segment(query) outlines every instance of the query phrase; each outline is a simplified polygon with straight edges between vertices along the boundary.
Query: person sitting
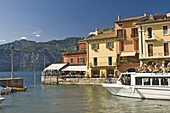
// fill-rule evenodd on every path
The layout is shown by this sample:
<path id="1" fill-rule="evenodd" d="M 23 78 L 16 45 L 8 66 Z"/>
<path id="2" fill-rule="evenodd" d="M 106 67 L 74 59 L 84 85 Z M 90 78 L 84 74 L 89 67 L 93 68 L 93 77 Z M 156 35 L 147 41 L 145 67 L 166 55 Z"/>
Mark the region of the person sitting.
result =
<path id="1" fill-rule="evenodd" d="M 151 66 L 147 66 L 149 67 L 147 68 L 149 73 L 152 73 L 153 72 L 153 68 Z"/>
<path id="2" fill-rule="evenodd" d="M 167 72 L 170 72 L 170 61 L 167 65 Z"/>
<path id="3" fill-rule="evenodd" d="M 155 73 L 159 72 L 159 66 L 157 62 L 154 67 L 154 71 Z"/>
<path id="4" fill-rule="evenodd" d="M 165 65 L 165 61 L 162 61 L 161 70 L 161 72 L 165 73 L 166 70 Z"/>

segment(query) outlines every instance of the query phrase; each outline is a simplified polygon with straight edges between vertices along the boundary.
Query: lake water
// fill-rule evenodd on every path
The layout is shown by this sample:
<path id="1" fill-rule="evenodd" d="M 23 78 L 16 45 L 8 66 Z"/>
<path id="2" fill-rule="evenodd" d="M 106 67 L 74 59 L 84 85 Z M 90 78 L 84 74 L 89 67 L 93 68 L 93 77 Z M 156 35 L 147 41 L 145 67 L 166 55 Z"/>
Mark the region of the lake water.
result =
<path id="1" fill-rule="evenodd" d="M 100 86 L 87 86 L 65 85 L 41 85 L 40 76 L 41 76 L 41 72 L 27 72 L 22 73 L 15 73 L 15 76 L 18 77 L 24 78 L 25 82 L 25 86 L 29 87 L 28 88 L 28 91 L 24 92 L 19 92 L 13 93 L 10 95 L 5 95 L 6 100 L 0 105 L 0 113 L 169 113 L 170 109 L 169 104 L 170 106 L 170 101 L 152 100 L 145 100 L 129 98 L 119 97 L 111 95 L 108 91 Z M 10 73 L 0 73 L 0 77 L 10 77 Z M 34 84 L 34 73 L 36 76 L 36 83 L 38 84 Z"/>

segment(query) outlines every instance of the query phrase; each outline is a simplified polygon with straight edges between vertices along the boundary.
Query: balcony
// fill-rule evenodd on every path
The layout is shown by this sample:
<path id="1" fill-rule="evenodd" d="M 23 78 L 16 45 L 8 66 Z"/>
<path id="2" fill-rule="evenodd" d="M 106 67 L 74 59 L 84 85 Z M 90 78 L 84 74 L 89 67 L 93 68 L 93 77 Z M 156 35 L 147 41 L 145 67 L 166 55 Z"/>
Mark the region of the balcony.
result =
<path id="1" fill-rule="evenodd" d="M 155 41 L 157 39 L 153 37 L 150 38 L 146 37 L 145 40 L 146 41 Z"/>
<path id="2" fill-rule="evenodd" d="M 126 30 L 124 29 L 119 29 L 117 30 L 117 34 L 116 38 L 118 41 L 122 41 L 126 39 Z"/>
<path id="3" fill-rule="evenodd" d="M 161 52 L 162 53 L 155 53 L 146 55 L 142 54 L 144 55 L 139 55 L 140 59 L 145 59 L 158 58 L 170 58 L 170 54 L 169 53 L 165 53 Z"/>
<path id="4" fill-rule="evenodd" d="M 145 41 L 156 41 L 154 40 L 159 39 L 157 35 L 154 33 L 152 34 L 154 35 L 145 35 Z"/>
<path id="5" fill-rule="evenodd" d="M 138 40 L 138 34 L 131 34 L 131 38 Z"/>
<path id="6" fill-rule="evenodd" d="M 94 67 L 103 66 L 116 66 L 116 62 L 114 62 L 110 63 L 110 65 L 109 64 L 108 62 L 98 62 L 97 65 L 94 65 L 94 64 L 90 62 L 91 63 L 89 63 L 91 68 Z"/>
<path id="7" fill-rule="evenodd" d="M 132 63 L 139 63 L 141 61 L 138 59 L 118 59 L 117 63 L 118 61 L 118 65 L 119 64 Z"/>

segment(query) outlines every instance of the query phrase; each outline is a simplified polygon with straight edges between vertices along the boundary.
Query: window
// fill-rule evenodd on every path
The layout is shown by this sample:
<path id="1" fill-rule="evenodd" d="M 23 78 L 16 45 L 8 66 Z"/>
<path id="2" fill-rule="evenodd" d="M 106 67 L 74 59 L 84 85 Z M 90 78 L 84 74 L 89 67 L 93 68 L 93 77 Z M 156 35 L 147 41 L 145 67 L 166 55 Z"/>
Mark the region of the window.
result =
<path id="1" fill-rule="evenodd" d="M 163 35 L 167 35 L 168 33 L 168 26 L 163 26 Z"/>
<path id="2" fill-rule="evenodd" d="M 113 42 L 110 42 L 106 43 L 106 48 L 111 49 L 114 47 Z"/>
<path id="3" fill-rule="evenodd" d="M 135 78 L 136 82 L 136 85 L 142 85 L 142 78 L 141 77 L 137 77 Z"/>
<path id="4" fill-rule="evenodd" d="M 99 78 L 99 75 L 100 71 L 98 70 L 94 70 L 93 73 L 93 77 L 95 78 Z"/>
<path id="5" fill-rule="evenodd" d="M 122 27 L 123 25 L 123 23 L 119 23 L 118 26 Z"/>
<path id="6" fill-rule="evenodd" d="M 108 77 L 113 77 L 114 75 L 114 70 L 113 69 L 109 69 L 108 71 L 107 69 Z"/>
<path id="7" fill-rule="evenodd" d="M 148 57 L 153 56 L 153 44 L 148 44 Z"/>
<path id="8" fill-rule="evenodd" d="M 138 37 L 138 28 L 132 28 L 131 31 L 131 37 Z"/>
<path id="9" fill-rule="evenodd" d="M 73 64 L 73 58 L 70 58 L 70 63 Z"/>
<path id="10" fill-rule="evenodd" d="M 148 38 L 152 38 L 152 28 L 150 27 L 148 28 L 147 29 Z"/>
<path id="11" fill-rule="evenodd" d="M 83 64 L 84 62 L 84 58 L 78 58 L 78 64 Z"/>
<path id="12" fill-rule="evenodd" d="M 143 78 L 144 80 L 144 85 L 150 85 L 150 78 Z"/>
<path id="13" fill-rule="evenodd" d="M 94 50 L 98 50 L 99 48 L 99 44 L 95 43 L 93 44 L 92 45 L 92 49 Z"/>
<path id="14" fill-rule="evenodd" d="M 164 56 L 169 56 L 169 44 L 168 43 L 164 43 Z"/>
<path id="15" fill-rule="evenodd" d="M 97 60 L 96 56 L 93 60 L 94 67 L 95 66 L 97 66 Z"/>
<path id="16" fill-rule="evenodd" d="M 125 29 L 118 29 L 117 32 L 117 38 L 125 38 L 126 37 L 126 33 Z"/>
<path id="17" fill-rule="evenodd" d="M 112 57 L 108 57 L 108 65 L 112 65 Z"/>

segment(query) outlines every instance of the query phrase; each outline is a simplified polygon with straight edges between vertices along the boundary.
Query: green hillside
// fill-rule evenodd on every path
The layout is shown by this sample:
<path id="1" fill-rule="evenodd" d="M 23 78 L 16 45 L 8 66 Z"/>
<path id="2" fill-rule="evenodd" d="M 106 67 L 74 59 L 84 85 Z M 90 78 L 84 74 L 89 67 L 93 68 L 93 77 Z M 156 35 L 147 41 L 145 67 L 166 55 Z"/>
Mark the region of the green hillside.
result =
<path id="1" fill-rule="evenodd" d="M 11 69 L 11 64 L 10 60 L 11 60 L 10 55 L 10 51 L 12 44 L 14 47 L 14 70 L 17 71 L 42 71 L 44 67 L 45 65 L 45 67 L 51 64 L 52 63 L 57 63 L 62 62 L 62 57 L 61 53 L 64 52 L 70 52 L 74 51 L 78 48 L 78 44 L 77 42 L 82 38 L 78 37 L 72 37 L 62 40 L 54 40 L 47 42 L 38 42 L 23 40 L 18 41 L 14 41 L 14 42 L 1 45 L 0 46 L 0 71 L 10 71 Z"/>

